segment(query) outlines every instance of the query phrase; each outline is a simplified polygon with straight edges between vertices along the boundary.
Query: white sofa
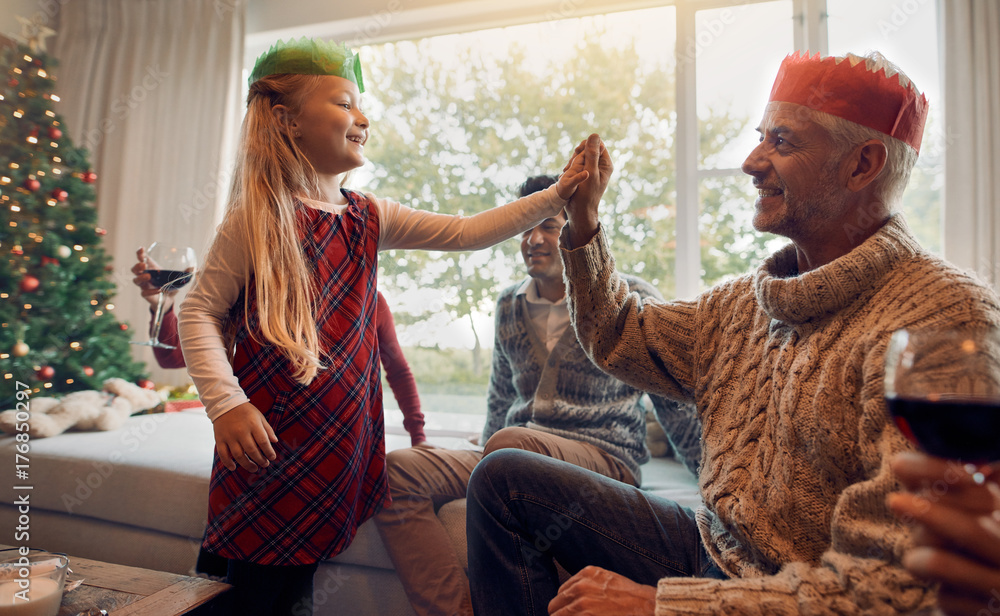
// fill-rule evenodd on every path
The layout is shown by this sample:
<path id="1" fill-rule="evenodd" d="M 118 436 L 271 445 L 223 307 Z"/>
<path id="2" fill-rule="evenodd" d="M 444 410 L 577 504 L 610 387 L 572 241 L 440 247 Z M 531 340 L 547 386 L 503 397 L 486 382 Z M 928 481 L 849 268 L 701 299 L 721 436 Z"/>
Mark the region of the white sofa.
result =
<path id="1" fill-rule="evenodd" d="M 0 437 L 0 459 L 7 460 L 10 480 L 0 483 L 0 528 L 9 529 L 7 543 L 23 544 L 15 539 L 15 528 L 27 525 L 30 546 L 110 562 L 184 574 L 192 572 L 205 525 L 208 485 L 214 440 L 211 425 L 203 411 L 194 410 L 176 413 L 133 416 L 120 431 L 75 433 L 30 441 L 26 480 L 16 479 L 14 437 Z M 349 549 L 320 566 L 315 579 L 315 615 L 320 616 L 339 614 L 412 616 L 409 604 L 372 522 L 364 523 Z M 643 486 L 692 507 L 699 502 L 695 479 L 681 464 L 669 459 L 656 459 L 643 467 Z M 464 553 L 464 501 L 455 501 L 439 511 L 458 549 Z M 386 434 L 387 449 L 409 446 L 409 437 L 402 434 Z M 429 431 L 430 442 L 444 446 L 462 445 L 462 439 L 438 436 Z M 27 514 L 20 513 L 14 500 L 27 494 L 31 506 Z"/>

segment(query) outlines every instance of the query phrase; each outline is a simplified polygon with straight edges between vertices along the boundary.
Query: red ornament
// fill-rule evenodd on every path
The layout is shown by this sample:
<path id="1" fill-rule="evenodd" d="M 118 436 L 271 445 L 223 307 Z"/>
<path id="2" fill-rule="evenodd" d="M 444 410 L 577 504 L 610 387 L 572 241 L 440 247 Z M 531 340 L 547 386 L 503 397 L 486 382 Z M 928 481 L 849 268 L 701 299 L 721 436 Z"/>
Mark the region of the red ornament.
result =
<path id="1" fill-rule="evenodd" d="M 36 179 L 32 179 L 30 178 L 24 182 L 24 187 L 33 192 L 38 190 L 42 184 Z"/>
<path id="2" fill-rule="evenodd" d="M 48 133 L 50 139 L 56 140 L 61 138 L 63 134 L 61 130 L 53 126 L 49 128 Z"/>
<path id="3" fill-rule="evenodd" d="M 60 189 L 56 189 L 51 192 L 53 198 L 60 202 L 66 201 L 68 195 L 67 191 Z"/>
<path id="4" fill-rule="evenodd" d="M 83 366 L 82 371 L 84 375 L 88 377 L 93 376 L 94 372 L 93 368 L 89 366 Z"/>
<path id="5" fill-rule="evenodd" d="M 12 254 L 19 256 L 23 255 L 23 249 L 19 246 L 15 246 L 11 251 Z"/>
<path id="6" fill-rule="evenodd" d="M 107 234 L 107 230 L 98 227 L 96 228 L 95 229 L 95 233 L 100 236 L 103 236 Z"/>
<path id="7" fill-rule="evenodd" d="M 119 326 L 122 331 L 124 331 L 128 330 L 128 325 L 125 323 L 121 323 Z"/>
<path id="8" fill-rule="evenodd" d="M 43 366 L 36 372 L 36 376 L 41 380 L 45 380 L 46 381 L 52 379 L 55 374 L 55 370 L 50 366 Z"/>
<path id="9" fill-rule="evenodd" d="M 45 256 L 41 256 L 41 262 L 43 266 L 50 264 L 57 266 L 61 265 L 57 259 Z"/>
<path id="10" fill-rule="evenodd" d="M 81 178 L 85 183 L 94 183 L 97 179 L 97 175 L 94 171 L 90 171 L 82 173 Z"/>
<path id="11" fill-rule="evenodd" d="M 142 379 L 137 383 L 141 388 L 152 390 L 156 388 L 155 383 L 150 380 L 146 379 Z"/>
<path id="12" fill-rule="evenodd" d="M 19 83 L 17 79 L 16 78 L 12 78 L 8 81 L 8 85 L 11 87 L 16 87 Z"/>
<path id="13" fill-rule="evenodd" d="M 31 131 L 29 135 L 32 137 L 37 138 L 39 133 L 38 128 L 36 125 Z"/>
<path id="14" fill-rule="evenodd" d="M 25 275 L 22 279 L 19 286 L 22 291 L 27 292 L 33 292 L 39 288 L 40 284 L 39 279 L 33 276 L 29 275 Z"/>

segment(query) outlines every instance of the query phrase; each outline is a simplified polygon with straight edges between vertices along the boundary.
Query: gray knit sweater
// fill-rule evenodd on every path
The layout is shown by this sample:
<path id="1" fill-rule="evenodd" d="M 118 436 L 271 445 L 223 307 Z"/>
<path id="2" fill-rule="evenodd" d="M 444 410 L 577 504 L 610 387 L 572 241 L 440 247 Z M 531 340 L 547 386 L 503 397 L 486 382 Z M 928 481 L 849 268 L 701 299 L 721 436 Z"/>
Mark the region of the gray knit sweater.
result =
<path id="1" fill-rule="evenodd" d="M 889 420 L 883 396 L 883 362 L 889 335 L 895 328 L 967 323 L 1000 325 L 1000 298 L 980 283 L 922 250 L 898 215 L 851 253 L 815 270 L 798 276 L 795 247 L 789 246 L 770 257 L 756 273 L 719 285 L 690 302 L 644 302 L 620 283 L 603 232 L 586 246 L 563 253 L 569 285 L 570 311 L 583 346 L 600 366 L 639 388 L 670 396 L 684 395 L 696 400 L 703 430 L 700 488 L 706 505 L 696 515 L 704 546 L 731 579 L 663 578 L 658 586 L 656 615 L 897 615 L 930 605 L 936 593 L 903 570 L 899 560 L 911 541 L 909 529 L 892 517 L 885 504 L 887 494 L 900 488 L 887 464 L 892 455 L 910 447 Z"/>
<path id="2" fill-rule="evenodd" d="M 650 458 L 645 442 L 646 428 L 643 408 L 639 401 L 643 392 L 601 371 L 585 354 L 572 327 L 568 327 L 550 352 L 529 322 L 525 297 L 517 295 L 518 283 L 500 292 L 495 313 L 495 341 L 488 397 L 488 412 L 481 443 L 503 427 L 524 426 L 593 444 L 622 460 L 640 481 L 639 466 Z M 699 441 L 700 432 L 693 404 L 680 403 L 658 396 L 651 396 L 656 414 L 680 459 L 695 473 L 700 455 Z M 631 291 L 641 298 L 662 298 L 657 290 L 648 283 L 636 277 L 622 276 Z"/>

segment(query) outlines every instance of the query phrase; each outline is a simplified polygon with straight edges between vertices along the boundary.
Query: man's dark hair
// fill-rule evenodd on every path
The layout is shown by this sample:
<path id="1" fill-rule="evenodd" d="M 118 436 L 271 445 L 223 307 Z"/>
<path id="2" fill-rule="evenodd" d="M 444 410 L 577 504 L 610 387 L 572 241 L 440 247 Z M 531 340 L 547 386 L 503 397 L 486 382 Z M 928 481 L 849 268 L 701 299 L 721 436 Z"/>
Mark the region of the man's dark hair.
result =
<path id="1" fill-rule="evenodd" d="M 542 190 L 557 182 L 559 177 L 550 175 L 536 175 L 528 178 L 518 189 L 518 196 L 523 197 Z"/>

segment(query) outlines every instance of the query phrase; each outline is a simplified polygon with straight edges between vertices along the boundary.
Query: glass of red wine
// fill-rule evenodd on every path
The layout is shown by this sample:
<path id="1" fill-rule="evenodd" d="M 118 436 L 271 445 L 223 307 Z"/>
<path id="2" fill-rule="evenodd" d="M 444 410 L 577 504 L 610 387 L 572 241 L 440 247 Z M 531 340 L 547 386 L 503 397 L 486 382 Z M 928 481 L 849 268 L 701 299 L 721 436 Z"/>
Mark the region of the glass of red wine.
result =
<path id="1" fill-rule="evenodd" d="M 145 273 L 150 274 L 150 283 L 159 289 L 158 300 L 151 333 L 151 339 L 143 342 L 131 342 L 134 344 L 166 349 L 173 349 L 177 347 L 158 341 L 163 317 L 165 296 L 172 295 L 192 280 L 196 264 L 195 254 L 193 248 L 158 243 L 154 242 L 145 252 Z"/>
<path id="2" fill-rule="evenodd" d="M 1000 462 L 1000 329 L 988 327 L 955 327 L 957 328 L 901 330 L 892 333 L 885 361 L 885 396 L 889 410 L 898 428 L 912 442 L 926 453 L 942 458 L 957 460 L 975 467 Z"/>

